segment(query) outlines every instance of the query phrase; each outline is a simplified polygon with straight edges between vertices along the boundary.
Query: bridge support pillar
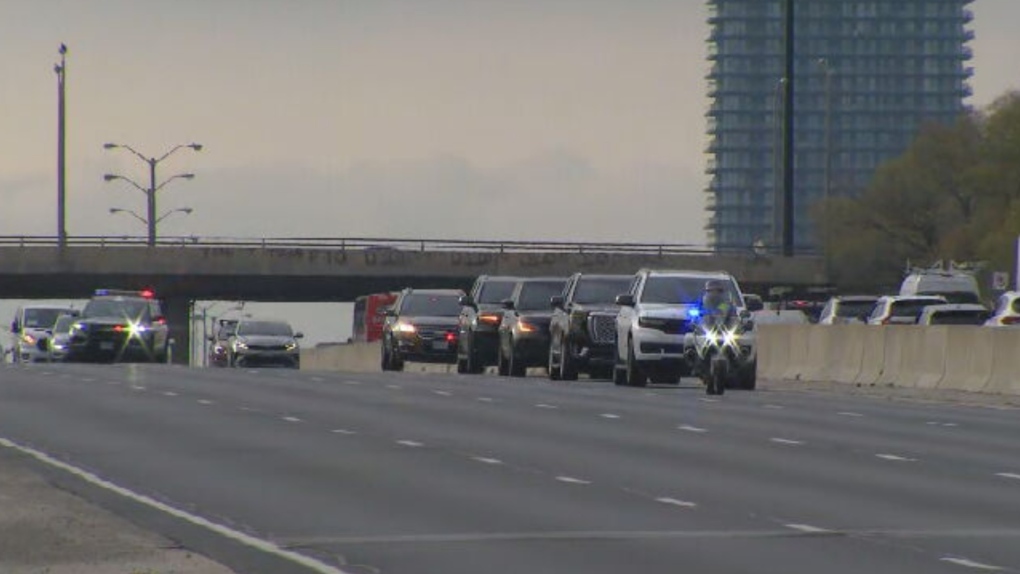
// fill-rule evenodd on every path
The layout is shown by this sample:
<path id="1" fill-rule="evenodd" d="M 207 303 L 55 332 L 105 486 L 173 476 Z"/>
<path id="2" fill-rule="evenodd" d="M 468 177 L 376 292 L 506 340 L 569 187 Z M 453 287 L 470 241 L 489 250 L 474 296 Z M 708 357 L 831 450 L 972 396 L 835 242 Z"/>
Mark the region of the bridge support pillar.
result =
<path id="1" fill-rule="evenodd" d="M 174 340 L 172 359 L 172 364 L 190 365 L 191 335 L 191 313 L 193 302 L 187 297 L 172 297 L 164 300 L 164 310 L 169 328 L 169 337 Z"/>

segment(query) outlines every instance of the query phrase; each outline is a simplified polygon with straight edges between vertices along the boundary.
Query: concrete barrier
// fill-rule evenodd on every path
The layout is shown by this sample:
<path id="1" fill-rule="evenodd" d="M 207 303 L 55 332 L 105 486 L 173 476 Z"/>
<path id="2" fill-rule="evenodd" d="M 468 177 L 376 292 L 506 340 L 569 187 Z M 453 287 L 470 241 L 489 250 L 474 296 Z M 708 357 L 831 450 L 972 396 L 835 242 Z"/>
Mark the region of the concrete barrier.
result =
<path id="1" fill-rule="evenodd" d="M 788 347 L 788 356 L 782 378 L 788 380 L 803 380 L 804 372 L 809 369 L 810 353 L 811 349 L 809 344 L 811 333 L 809 326 L 797 326 L 789 325 L 784 327 L 789 329 L 786 339 Z"/>
<path id="2" fill-rule="evenodd" d="M 827 352 L 826 368 L 820 373 L 823 380 L 846 384 L 855 383 L 862 369 L 865 346 L 865 342 L 872 329 L 864 325 L 834 325 L 837 329 L 828 331 L 829 335 L 826 340 Z"/>
<path id="3" fill-rule="evenodd" d="M 759 325 L 757 329 L 757 376 L 762 379 L 782 379 L 789 359 L 790 338 L 794 325 Z"/>
<path id="4" fill-rule="evenodd" d="M 993 353 L 996 337 L 996 330 L 984 327 L 959 326 L 948 330 L 946 362 L 943 376 L 937 383 L 936 388 L 960 390 L 975 392 L 983 391 L 992 379 L 994 359 Z"/>
<path id="5" fill-rule="evenodd" d="M 1020 394 L 1020 330 L 1010 328 L 996 329 L 988 328 L 994 331 L 992 345 L 992 367 L 991 374 L 983 390 L 983 392 L 1013 394 Z"/>
<path id="6" fill-rule="evenodd" d="M 937 384 L 944 376 L 946 368 L 946 359 L 948 336 L 948 326 L 934 326 L 926 327 L 916 326 L 908 328 L 910 332 L 904 336 L 899 379 L 893 383 L 897 386 L 927 389 L 935 388 Z"/>
<path id="7" fill-rule="evenodd" d="M 860 370 L 853 383 L 863 386 L 871 386 L 877 384 L 882 375 L 885 363 L 886 341 L 888 329 L 864 325 L 859 326 L 865 331 L 863 335 L 864 339 L 863 344 Z"/>

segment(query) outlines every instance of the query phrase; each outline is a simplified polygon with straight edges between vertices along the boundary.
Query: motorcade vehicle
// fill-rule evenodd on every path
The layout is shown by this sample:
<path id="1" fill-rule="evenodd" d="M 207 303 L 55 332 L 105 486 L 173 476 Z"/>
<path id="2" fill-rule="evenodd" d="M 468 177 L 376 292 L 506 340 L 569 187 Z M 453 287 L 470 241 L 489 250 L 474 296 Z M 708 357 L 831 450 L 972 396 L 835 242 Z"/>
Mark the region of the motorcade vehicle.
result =
<path id="1" fill-rule="evenodd" d="M 942 296 L 950 303 L 965 303 L 978 304 L 981 300 L 979 285 L 975 276 L 967 272 L 955 270 L 928 269 L 915 271 L 907 276 L 901 284 L 899 296 L 916 296 L 931 295 Z"/>
<path id="2" fill-rule="evenodd" d="M 152 362 L 167 362 L 169 355 L 169 330 L 161 304 L 151 289 L 137 291 L 129 290 L 98 289 L 88 302 L 71 328 L 70 338 L 65 361 L 117 361 L 138 360 Z"/>
<path id="3" fill-rule="evenodd" d="M 918 319 L 918 325 L 984 325 L 991 316 L 991 311 L 982 305 L 974 304 L 947 304 L 943 305 L 931 305 L 924 308 Z"/>
<path id="4" fill-rule="evenodd" d="M 54 325 L 59 317 L 63 315 L 75 315 L 79 312 L 69 307 L 49 305 L 24 305 L 17 310 L 10 327 L 12 338 L 10 352 L 13 363 L 28 363 L 49 360 L 49 354 L 44 340 L 49 337 L 49 331 Z"/>
<path id="5" fill-rule="evenodd" d="M 470 292 L 461 298 L 460 303 L 462 307 L 458 320 L 457 355 L 457 373 L 482 373 L 486 367 L 495 366 L 498 360 L 499 340 L 499 327 L 502 322 L 504 309 L 502 303 L 511 295 L 520 278 L 515 277 L 493 276 L 483 275 L 476 279 Z"/>
<path id="6" fill-rule="evenodd" d="M 1001 295 L 997 300 L 992 315 L 985 324 L 988 326 L 1003 327 L 1020 327 L 1020 292 L 1016 291 L 1009 291 Z"/>
<path id="7" fill-rule="evenodd" d="M 862 295 L 847 295 L 845 296 L 834 296 L 827 302 L 821 312 L 818 323 L 822 325 L 845 324 L 864 324 L 870 316 L 878 300 L 878 296 Z"/>
<path id="8" fill-rule="evenodd" d="M 50 362 L 60 362 L 65 360 L 70 343 L 71 335 L 71 330 L 77 319 L 77 315 L 61 315 L 48 332 L 49 336 L 45 339 L 40 341 L 39 344 L 44 346 Z"/>
<path id="9" fill-rule="evenodd" d="M 497 363 L 497 371 L 498 375 L 519 377 L 524 376 L 528 367 L 548 367 L 549 337 L 549 328 L 552 318 L 551 297 L 562 295 L 566 282 L 566 278 L 528 278 L 519 281 L 510 297 L 503 301 L 504 314 L 499 329 L 500 344 Z"/>
<path id="10" fill-rule="evenodd" d="M 878 299 L 872 312 L 868 319 L 867 324 L 872 325 L 912 325 L 916 324 L 924 308 L 930 305 L 948 304 L 947 298 L 940 296 L 883 296 Z"/>
<path id="11" fill-rule="evenodd" d="M 635 279 L 635 275 L 602 275 L 575 273 L 568 280 L 562 295 L 553 297 L 550 302 L 554 310 L 550 323 L 550 341 L 548 365 L 548 377 L 553 380 L 577 380 L 579 373 L 584 373 L 593 378 L 611 378 L 615 361 L 616 331 L 616 318 L 619 311 L 615 298 L 620 294 L 630 292 Z"/>
<path id="12" fill-rule="evenodd" d="M 230 366 L 230 339 L 235 334 L 239 319 L 220 318 L 216 322 L 214 333 L 209 338 L 208 362 L 209 366 L 222 368 Z"/>
<path id="13" fill-rule="evenodd" d="M 299 341 L 304 335 L 300 332 L 295 332 L 287 321 L 245 318 L 239 320 L 229 340 L 229 366 L 234 367 L 279 366 L 300 369 L 300 348 Z"/>
<path id="14" fill-rule="evenodd" d="M 381 346 L 381 367 L 383 371 L 402 371 L 407 361 L 415 362 L 452 364 L 457 362 L 458 321 L 461 314 L 461 300 L 465 293 L 458 289 L 419 289 L 407 288 L 400 292 L 393 306 L 382 311 L 385 316 Z"/>
<path id="15" fill-rule="evenodd" d="M 379 341 L 382 337 L 385 316 L 379 311 L 390 306 L 396 301 L 397 293 L 386 292 L 364 295 L 356 298 L 354 304 L 352 337 L 355 342 L 372 342 Z"/>
<path id="16" fill-rule="evenodd" d="M 756 389 L 757 351 L 757 330 L 756 315 L 766 315 L 772 313 L 758 308 L 756 304 L 749 305 L 743 298 L 738 282 L 733 276 L 725 272 L 711 273 L 690 273 L 691 288 L 695 277 L 700 283 L 697 305 L 689 305 L 686 310 L 689 320 L 687 332 L 684 336 L 684 353 L 687 358 L 689 372 L 702 380 L 708 394 L 722 394 L 726 388 L 752 390 Z M 721 318 L 714 310 L 705 308 L 702 294 L 709 283 L 714 284 L 719 290 L 720 301 L 730 307 L 731 311 Z"/>

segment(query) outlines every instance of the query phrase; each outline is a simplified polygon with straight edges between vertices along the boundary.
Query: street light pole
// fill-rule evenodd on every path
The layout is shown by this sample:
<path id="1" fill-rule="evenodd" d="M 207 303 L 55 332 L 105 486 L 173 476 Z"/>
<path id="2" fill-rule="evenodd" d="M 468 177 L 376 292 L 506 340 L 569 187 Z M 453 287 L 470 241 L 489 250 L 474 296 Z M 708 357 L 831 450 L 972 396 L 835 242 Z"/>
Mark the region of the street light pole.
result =
<path id="1" fill-rule="evenodd" d="M 57 162 L 57 230 L 58 246 L 63 249 L 67 243 L 66 220 L 66 158 L 65 154 L 66 144 L 66 58 L 67 46 L 62 43 L 59 48 L 60 62 L 53 67 L 57 76 L 58 86 L 58 139 Z"/>
<path id="2" fill-rule="evenodd" d="M 782 217 L 782 254 L 786 257 L 793 257 L 795 249 L 795 212 L 794 197 L 795 183 L 794 179 L 795 153 L 794 115 L 795 111 L 794 88 L 795 60 L 794 56 L 795 44 L 795 25 L 794 0 L 785 0 L 784 10 L 785 24 L 784 50 L 785 54 L 784 118 L 783 143 L 783 194 Z"/>

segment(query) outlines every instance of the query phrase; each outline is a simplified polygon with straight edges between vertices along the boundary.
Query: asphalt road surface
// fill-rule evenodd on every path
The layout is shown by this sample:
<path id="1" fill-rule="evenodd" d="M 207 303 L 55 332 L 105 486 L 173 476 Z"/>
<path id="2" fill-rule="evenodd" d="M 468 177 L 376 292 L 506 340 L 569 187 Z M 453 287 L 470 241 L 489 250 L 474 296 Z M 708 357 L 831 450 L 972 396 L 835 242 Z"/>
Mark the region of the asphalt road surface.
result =
<path id="1" fill-rule="evenodd" d="M 350 374 L 271 370 L 191 370 L 161 366 L 35 365 L 0 369 L 0 436 L 4 445 L 34 458 L 65 486 L 244 573 L 583 574 L 614 573 L 915 573 L 1020 572 L 1020 412 L 1014 409 L 901 402 L 826 393 L 776 391 L 734 392 L 710 400 L 698 387 L 633 389 L 586 381 L 570 383 L 432 374 Z"/>

